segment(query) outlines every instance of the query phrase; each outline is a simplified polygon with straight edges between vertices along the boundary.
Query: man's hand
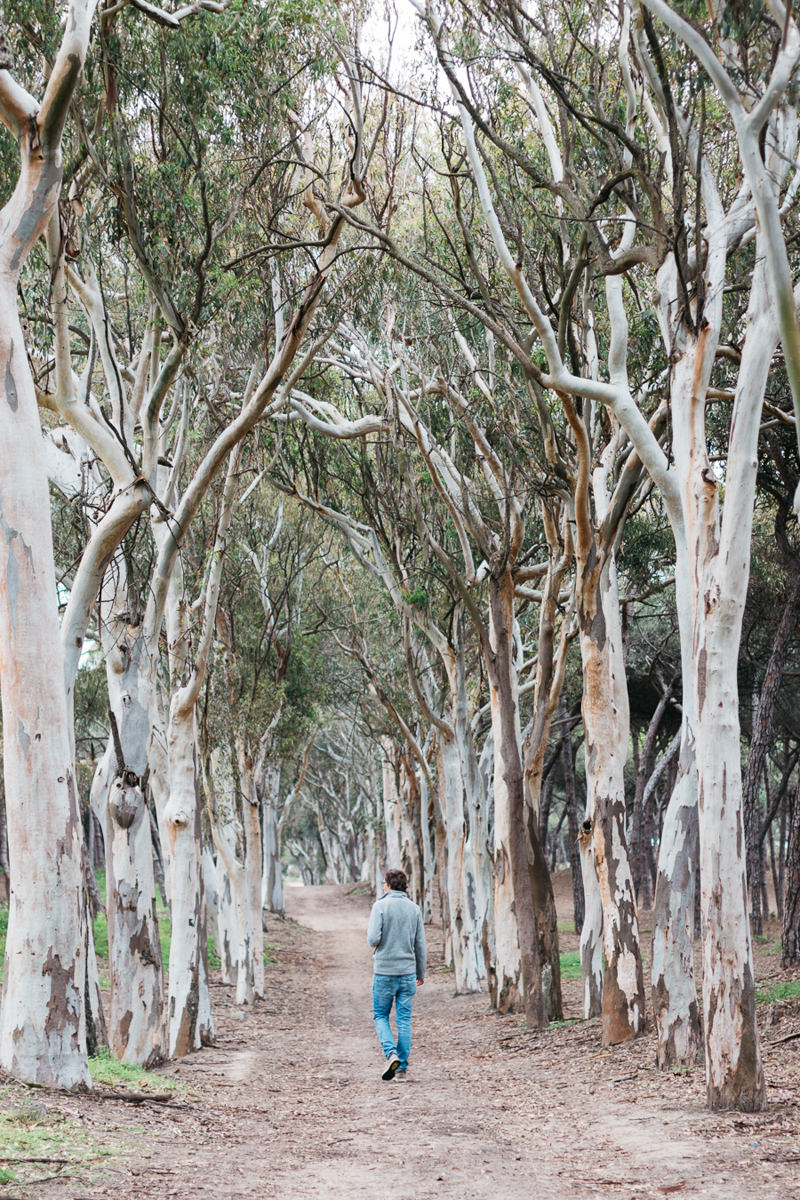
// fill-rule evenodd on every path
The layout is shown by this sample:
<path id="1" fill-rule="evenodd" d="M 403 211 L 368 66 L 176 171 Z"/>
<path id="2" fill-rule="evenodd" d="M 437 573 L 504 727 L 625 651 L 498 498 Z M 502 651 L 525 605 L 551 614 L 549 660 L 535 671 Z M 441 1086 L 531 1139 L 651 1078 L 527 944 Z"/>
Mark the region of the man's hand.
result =
<path id="1" fill-rule="evenodd" d="M 421 979 L 417 978 L 416 982 L 418 987 L 421 987 L 424 983 L 424 979 Z"/>

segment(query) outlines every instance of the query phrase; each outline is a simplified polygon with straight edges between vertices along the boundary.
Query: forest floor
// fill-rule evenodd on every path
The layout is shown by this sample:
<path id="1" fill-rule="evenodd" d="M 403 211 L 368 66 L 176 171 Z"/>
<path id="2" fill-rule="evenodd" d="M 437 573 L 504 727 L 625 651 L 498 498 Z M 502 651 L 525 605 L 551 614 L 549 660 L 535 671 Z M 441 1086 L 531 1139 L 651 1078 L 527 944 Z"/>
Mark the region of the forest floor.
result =
<path id="1" fill-rule="evenodd" d="M 491 1014 L 485 995 L 455 997 L 441 954 L 441 937 L 432 929 L 429 975 L 415 1002 L 413 1055 L 407 1081 L 384 1083 L 370 1009 L 371 961 L 364 937 L 371 898 L 362 887 L 289 888 L 287 920 L 270 922 L 266 998 L 248 1010 L 234 1006 L 230 987 L 214 984 L 217 1044 L 163 1068 L 158 1077 L 177 1090 L 130 1103 L 98 1087 L 97 1094 L 68 1096 L 0 1081 L 4 1116 L 41 1133 L 38 1162 L 0 1163 L 24 1181 L 0 1184 L 0 1197 L 12 1200 L 160 1200 L 171 1197 L 223 1200 L 391 1200 L 569 1200 L 605 1196 L 636 1200 L 670 1196 L 716 1200 L 800 1200 L 800 1001 L 796 998 L 759 1006 L 770 1106 L 763 1114 L 711 1113 L 704 1108 L 703 1068 L 679 1075 L 656 1070 L 653 1035 L 609 1050 L 601 1046 L 599 1021 L 577 1021 L 530 1033 L 517 1018 Z M 759 945 L 758 986 L 792 978 L 780 970 L 773 938 Z M 564 985 L 568 1019 L 581 1016 L 580 980 Z M 32 1141 L 21 1140 L 18 1158 L 33 1159 Z M 564 929 L 564 950 L 577 948 L 576 936 Z M 557 890 L 568 901 L 566 879 Z"/>

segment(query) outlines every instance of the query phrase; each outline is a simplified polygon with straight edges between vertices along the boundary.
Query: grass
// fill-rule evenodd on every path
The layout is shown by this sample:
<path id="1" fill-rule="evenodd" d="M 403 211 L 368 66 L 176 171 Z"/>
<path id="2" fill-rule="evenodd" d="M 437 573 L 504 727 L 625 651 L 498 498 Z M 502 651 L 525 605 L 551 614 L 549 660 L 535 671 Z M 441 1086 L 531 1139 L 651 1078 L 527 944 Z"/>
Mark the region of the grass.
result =
<path id="1" fill-rule="evenodd" d="M 780 953 L 781 949 L 781 939 L 775 939 L 765 935 L 755 935 L 754 942 L 760 946 L 765 953 Z"/>
<path id="2" fill-rule="evenodd" d="M 265 966 L 276 965 L 279 961 L 277 956 L 278 952 L 278 946 L 264 941 L 263 961 Z M 211 964 L 209 957 L 209 966 Z"/>
<path id="3" fill-rule="evenodd" d="M 579 952 L 565 952 L 560 955 L 560 961 L 561 975 L 562 979 L 577 979 L 581 978 L 581 965 Z"/>
<path id="4" fill-rule="evenodd" d="M 59 1178 L 69 1177 L 77 1173 L 77 1169 L 119 1152 L 119 1146 L 109 1142 L 106 1133 L 102 1131 L 102 1142 L 94 1139 L 84 1124 L 76 1122 L 33 1101 L 24 1100 L 17 1102 L 0 1113 L 0 1184 L 34 1184 L 57 1173 Z M 56 1161 L 36 1163 L 36 1159 L 50 1159 Z"/>
<path id="5" fill-rule="evenodd" d="M 768 989 L 756 991 L 756 1001 L 760 1004 L 768 1004 L 790 999 L 800 999 L 800 980 L 779 982 Z"/>
<path id="6" fill-rule="evenodd" d="M 107 919 L 105 914 L 100 911 L 94 919 L 93 924 L 95 951 L 98 960 L 107 960 L 109 952 Z"/>
<path id="7" fill-rule="evenodd" d="M 92 1057 L 89 1061 L 90 1072 L 94 1082 L 114 1087 L 143 1091 L 172 1091 L 179 1090 L 181 1086 L 177 1081 L 133 1064 L 120 1062 L 107 1049 L 101 1049 L 96 1057 Z"/>

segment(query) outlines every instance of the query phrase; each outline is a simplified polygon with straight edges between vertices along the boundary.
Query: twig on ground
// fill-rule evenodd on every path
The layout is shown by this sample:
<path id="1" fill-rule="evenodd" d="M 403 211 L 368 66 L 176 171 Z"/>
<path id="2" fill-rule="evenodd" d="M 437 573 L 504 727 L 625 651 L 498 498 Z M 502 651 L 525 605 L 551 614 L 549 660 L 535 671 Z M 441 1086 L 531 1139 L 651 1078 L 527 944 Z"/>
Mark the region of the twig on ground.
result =
<path id="1" fill-rule="evenodd" d="M 800 1031 L 798 1031 L 770 1041 L 766 1045 L 772 1046 L 782 1044 L 794 1040 L 800 1039 Z"/>
<path id="2" fill-rule="evenodd" d="M 130 1091 L 114 1089 L 105 1089 L 101 1090 L 96 1087 L 86 1093 L 86 1097 L 101 1100 L 118 1100 L 135 1104 L 151 1103 L 160 1104 L 172 1104 L 176 1107 L 189 1107 L 187 1102 L 178 1100 L 174 1093 L 168 1092 L 152 1092 Z"/>
<path id="3" fill-rule="evenodd" d="M 5 1163 L 17 1163 L 64 1164 L 72 1162 L 79 1162 L 85 1160 L 74 1160 L 62 1157 L 39 1157 L 17 1156 L 6 1156 L 0 1155 L 0 1162 Z"/>

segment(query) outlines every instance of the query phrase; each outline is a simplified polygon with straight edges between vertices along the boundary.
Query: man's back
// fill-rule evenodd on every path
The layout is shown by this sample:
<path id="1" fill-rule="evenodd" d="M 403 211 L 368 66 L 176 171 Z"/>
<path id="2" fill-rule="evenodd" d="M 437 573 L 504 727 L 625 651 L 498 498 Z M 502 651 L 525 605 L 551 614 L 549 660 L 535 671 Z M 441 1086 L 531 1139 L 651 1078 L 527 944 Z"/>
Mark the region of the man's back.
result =
<path id="1" fill-rule="evenodd" d="M 374 948 L 374 970 L 376 974 L 391 975 L 415 974 L 417 979 L 424 979 L 426 964 L 426 952 L 424 928 L 420 910 L 403 890 L 390 890 L 373 905 L 368 927 L 367 938 L 369 945 Z"/>

